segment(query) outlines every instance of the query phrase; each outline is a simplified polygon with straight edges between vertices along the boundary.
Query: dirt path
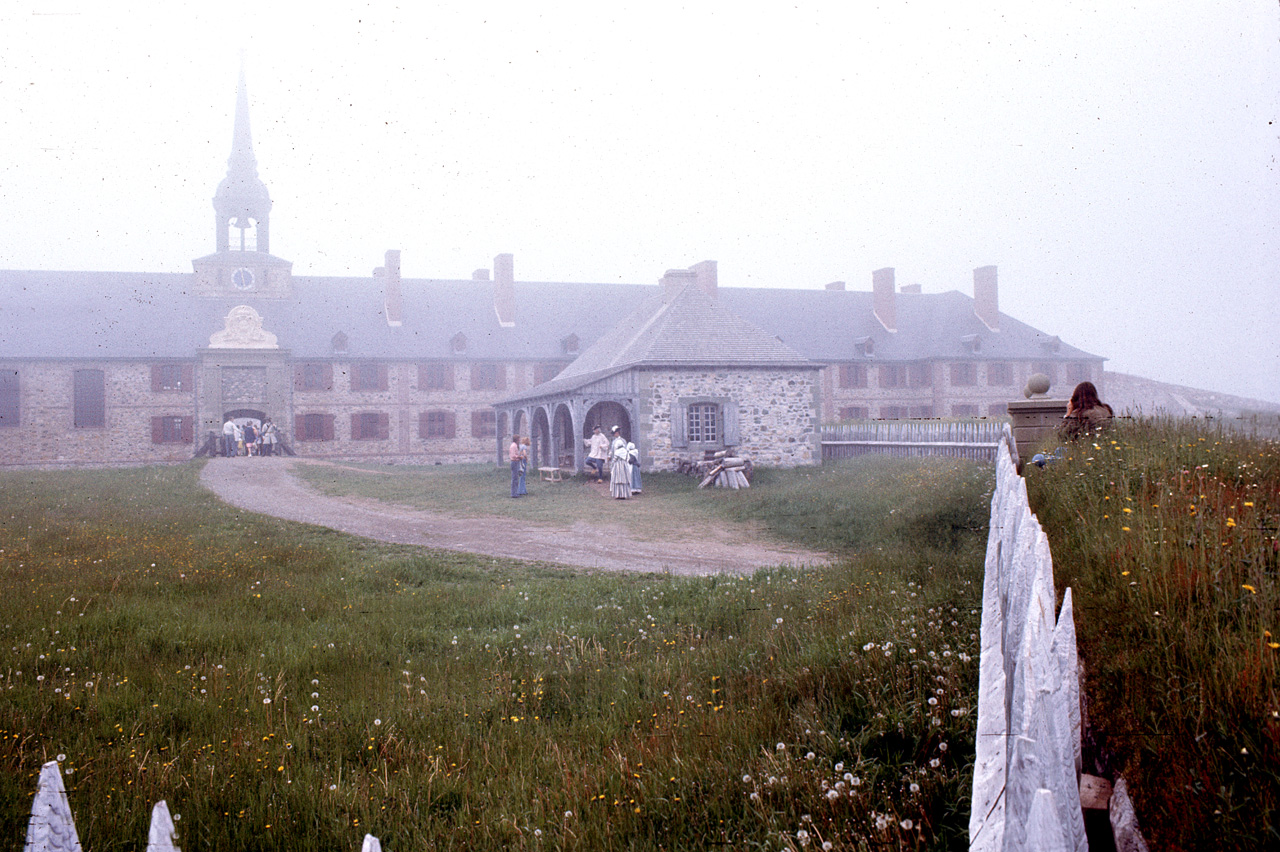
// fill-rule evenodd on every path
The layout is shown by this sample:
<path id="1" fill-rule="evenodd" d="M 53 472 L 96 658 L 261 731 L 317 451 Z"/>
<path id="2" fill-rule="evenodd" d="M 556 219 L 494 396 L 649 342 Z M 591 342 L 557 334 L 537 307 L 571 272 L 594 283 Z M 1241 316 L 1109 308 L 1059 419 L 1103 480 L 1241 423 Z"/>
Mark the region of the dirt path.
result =
<path id="1" fill-rule="evenodd" d="M 312 489 L 291 473 L 292 466 L 309 462 L 286 458 L 214 458 L 202 469 L 201 482 L 227 503 L 250 511 L 321 526 L 376 540 L 612 571 L 663 572 L 684 575 L 748 573 L 759 567 L 816 565 L 829 561 L 826 554 L 766 543 L 744 531 L 736 542 L 719 541 L 712 535 L 674 541 L 643 541 L 630 537 L 625 527 L 601 530 L 598 524 L 559 528 L 518 523 L 499 517 L 460 518 L 363 498 L 326 496 Z"/>

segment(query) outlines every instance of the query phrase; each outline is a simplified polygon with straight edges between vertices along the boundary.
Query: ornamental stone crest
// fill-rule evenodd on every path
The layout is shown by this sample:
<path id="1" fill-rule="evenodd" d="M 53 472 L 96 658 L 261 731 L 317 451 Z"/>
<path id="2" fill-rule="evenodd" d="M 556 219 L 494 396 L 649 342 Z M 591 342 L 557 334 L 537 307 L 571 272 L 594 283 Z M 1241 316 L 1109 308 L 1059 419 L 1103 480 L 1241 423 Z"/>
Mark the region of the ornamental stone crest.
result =
<path id="1" fill-rule="evenodd" d="M 262 317 L 251 306 L 240 305 L 231 309 L 225 319 L 225 328 L 210 336 L 210 348 L 263 349 L 278 349 L 277 336 L 264 330 Z"/>

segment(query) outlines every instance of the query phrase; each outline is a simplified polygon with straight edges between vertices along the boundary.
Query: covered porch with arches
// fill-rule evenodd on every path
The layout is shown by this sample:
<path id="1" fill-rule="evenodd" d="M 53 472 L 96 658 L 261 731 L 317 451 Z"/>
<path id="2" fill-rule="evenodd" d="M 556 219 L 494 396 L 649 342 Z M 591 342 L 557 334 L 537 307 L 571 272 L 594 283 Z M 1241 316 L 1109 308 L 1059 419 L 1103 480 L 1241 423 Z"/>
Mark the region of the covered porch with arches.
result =
<path id="1" fill-rule="evenodd" d="M 584 469 L 587 452 L 586 443 L 597 425 L 608 438 L 615 425 L 626 439 L 640 446 L 636 396 L 629 394 L 586 394 L 569 392 L 562 395 L 546 396 L 535 399 L 513 399 L 496 404 L 498 427 L 497 463 L 507 464 L 507 450 L 513 434 L 531 438 L 530 464 L 534 469 L 554 467 L 566 471 L 578 472 Z"/>

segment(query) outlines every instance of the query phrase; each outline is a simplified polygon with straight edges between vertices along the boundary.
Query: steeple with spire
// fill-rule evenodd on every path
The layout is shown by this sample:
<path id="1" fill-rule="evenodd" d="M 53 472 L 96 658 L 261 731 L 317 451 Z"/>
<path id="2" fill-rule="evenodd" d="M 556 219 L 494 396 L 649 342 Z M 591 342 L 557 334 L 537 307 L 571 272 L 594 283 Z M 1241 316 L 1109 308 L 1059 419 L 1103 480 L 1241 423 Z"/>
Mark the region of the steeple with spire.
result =
<path id="1" fill-rule="evenodd" d="M 237 91 L 233 136 L 226 175 L 217 188 L 213 201 L 216 217 L 216 253 L 193 261 L 197 276 L 198 290 L 208 295 L 253 294 L 264 296 L 286 296 L 291 287 L 291 263 L 269 254 L 269 219 L 272 202 L 266 186 L 259 177 L 251 137 L 244 57 L 242 51 Z"/>
<path id="2" fill-rule="evenodd" d="M 253 150 L 249 118 L 248 100 L 244 64 L 242 55 L 238 85 L 232 147 L 226 176 L 219 185 L 213 201 L 218 223 L 217 242 L 218 251 L 251 250 L 269 252 L 269 213 L 272 205 L 267 188 L 258 176 L 257 163 Z M 232 237 L 232 231 L 238 232 L 238 239 Z"/>

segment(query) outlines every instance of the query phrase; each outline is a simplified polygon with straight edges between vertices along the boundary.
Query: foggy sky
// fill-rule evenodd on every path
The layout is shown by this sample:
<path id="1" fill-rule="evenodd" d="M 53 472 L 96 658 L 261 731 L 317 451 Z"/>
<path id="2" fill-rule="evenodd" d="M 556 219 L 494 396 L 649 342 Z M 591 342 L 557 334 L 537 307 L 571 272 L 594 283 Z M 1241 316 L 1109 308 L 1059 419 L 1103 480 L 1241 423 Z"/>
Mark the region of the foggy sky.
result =
<path id="1" fill-rule="evenodd" d="M 191 259 L 214 251 L 213 195 L 230 151 L 239 50 L 245 48 L 255 154 L 273 200 L 270 247 L 301 275 L 368 275 L 389 248 L 401 248 L 404 276 L 462 278 L 511 251 L 518 280 L 655 282 L 665 270 L 715 258 L 722 286 L 820 287 L 836 279 L 869 290 L 872 269 L 894 266 L 898 283 L 971 293 L 973 267 L 999 266 L 1001 310 L 1108 360 L 1108 369 L 1280 402 L 1280 175 L 1280 7 L 1275 0 L 1043 4 L 799 2 L 750 9 L 718 2 L 475 4 L 449 1 L 410 11 L 380 0 L 331 11 L 289 3 L 128 3 L 111 0 L 8 0 L 0 9 L 0 268 L 189 272 Z"/>

